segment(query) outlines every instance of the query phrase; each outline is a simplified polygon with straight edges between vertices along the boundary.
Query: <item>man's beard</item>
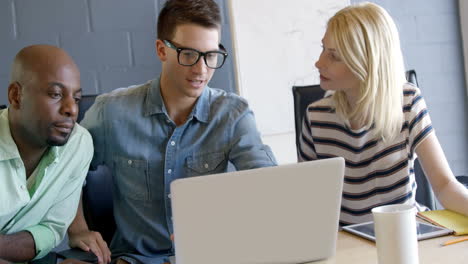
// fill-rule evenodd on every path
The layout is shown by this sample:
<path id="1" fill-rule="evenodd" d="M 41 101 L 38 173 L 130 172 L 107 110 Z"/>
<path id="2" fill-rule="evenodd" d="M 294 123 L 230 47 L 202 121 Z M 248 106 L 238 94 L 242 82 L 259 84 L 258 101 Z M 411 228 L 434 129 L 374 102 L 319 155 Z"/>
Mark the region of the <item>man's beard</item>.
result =
<path id="1" fill-rule="evenodd" d="M 62 146 L 66 144 L 67 143 L 70 136 L 70 133 L 65 139 L 61 140 L 57 140 L 49 137 L 50 138 L 47 138 L 46 142 L 48 146 Z"/>
<path id="2" fill-rule="evenodd" d="M 50 133 L 46 140 L 46 144 L 49 146 L 61 146 L 65 145 L 68 141 L 74 129 L 74 125 L 73 124 L 73 129 L 69 132 L 71 133 L 64 134 L 66 133 L 61 133 L 62 137 L 57 138 L 57 137 L 52 136 L 52 132 L 51 135 Z"/>

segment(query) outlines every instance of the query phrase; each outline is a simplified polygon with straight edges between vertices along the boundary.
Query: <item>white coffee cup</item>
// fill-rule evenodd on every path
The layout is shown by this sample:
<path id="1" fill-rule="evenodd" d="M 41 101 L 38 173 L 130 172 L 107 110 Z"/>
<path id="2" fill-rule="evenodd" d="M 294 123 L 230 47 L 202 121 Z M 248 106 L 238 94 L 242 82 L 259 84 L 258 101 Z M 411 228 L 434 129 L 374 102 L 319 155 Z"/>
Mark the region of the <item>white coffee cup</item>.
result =
<path id="1" fill-rule="evenodd" d="M 378 257 L 378 264 L 419 264 L 418 247 L 416 221 L 415 217 L 417 209 L 414 206 L 402 204 L 396 204 L 377 207 L 372 209 Z"/>

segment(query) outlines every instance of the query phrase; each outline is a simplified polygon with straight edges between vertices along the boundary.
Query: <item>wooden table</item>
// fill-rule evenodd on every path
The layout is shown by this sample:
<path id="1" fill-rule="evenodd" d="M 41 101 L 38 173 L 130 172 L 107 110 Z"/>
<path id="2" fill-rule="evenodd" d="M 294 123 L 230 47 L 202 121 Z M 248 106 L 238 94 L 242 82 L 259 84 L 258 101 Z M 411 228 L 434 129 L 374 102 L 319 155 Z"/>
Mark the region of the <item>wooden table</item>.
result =
<path id="1" fill-rule="evenodd" d="M 362 238 L 346 232 L 340 231 L 338 235 L 336 255 L 328 260 L 313 262 L 310 264 L 377 264 L 377 250 L 374 242 Z M 445 236 L 421 241 L 418 243 L 419 249 L 419 256 L 420 264 L 463 264 L 468 264 L 468 241 L 463 242 L 446 246 L 440 246 L 444 242 L 456 238 L 453 236 Z"/>

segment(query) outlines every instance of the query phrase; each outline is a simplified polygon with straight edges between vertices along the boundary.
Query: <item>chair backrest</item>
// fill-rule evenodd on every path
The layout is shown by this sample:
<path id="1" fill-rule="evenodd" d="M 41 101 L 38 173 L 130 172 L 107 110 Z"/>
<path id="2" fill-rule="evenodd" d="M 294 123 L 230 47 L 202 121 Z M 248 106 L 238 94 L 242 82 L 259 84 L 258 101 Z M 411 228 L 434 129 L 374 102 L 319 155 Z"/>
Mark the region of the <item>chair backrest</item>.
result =
<path id="1" fill-rule="evenodd" d="M 419 87 L 419 84 L 418 84 L 416 71 L 413 69 L 406 71 L 406 78 L 408 82 L 413 84 L 418 87 Z"/>
<path id="2" fill-rule="evenodd" d="M 91 106 L 94 102 L 97 96 L 98 95 L 83 95 L 79 103 L 79 111 L 77 119 L 77 122 L 80 122 L 83 118 L 85 113 Z"/>
<path id="3" fill-rule="evenodd" d="M 8 107 L 5 105 L 0 105 L 0 109 L 4 109 Z"/>
<path id="4" fill-rule="evenodd" d="M 110 170 L 105 166 L 98 166 L 96 170 L 92 171 L 89 171 L 86 180 L 86 184 L 83 190 L 83 209 L 85 218 L 90 229 L 91 230 L 100 232 L 105 241 L 110 244 L 116 228 L 113 211 L 113 193 L 112 195 L 113 185 L 112 176 Z"/>
<path id="5" fill-rule="evenodd" d="M 293 86 L 294 107 L 296 136 L 296 146 L 299 147 L 299 139 L 301 131 L 302 122 L 306 109 L 309 104 L 322 98 L 325 93 L 320 87 L 319 85 L 310 85 L 308 86 Z M 416 201 L 421 204 L 422 204 L 431 209 L 435 209 L 436 205 L 434 195 L 431 186 L 426 177 L 417 159 L 416 160 L 414 165 L 415 177 L 418 187 L 416 194 Z M 414 69 L 406 71 L 406 77 L 407 81 L 417 86 L 418 86 L 416 71 Z"/>
<path id="6" fill-rule="evenodd" d="M 110 170 L 105 166 L 98 166 L 96 170 L 92 171 L 89 171 L 86 180 L 86 185 L 83 190 L 83 209 L 86 221 L 91 230 L 100 232 L 103 237 L 109 245 L 115 231 L 115 223 L 113 213 L 112 186 L 113 188 L 112 176 Z M 79 112 L 77 120 L 79 123 L 83 118 L 85 113 L 95 101 L 97 95 L 84 95 L 80 101 L 79 106 Z"/>
<path id="7" fill-rule="evenodd" d="M 436 205 L 435 196 L 434 194 L 431 186 L 425 175 L 423 170 L 418 159 L 417 158 L 414 162 L 414 168 L 415 180 L 417 184 L 416 199 L 417 202 L 427 207 L 431 210 L 435 210 L 436 209 Z"/>
<path id="8" fill-rule="evenodd" d="M 311 103 L 320 99 L 324 97 L 325 91 L 318 85 L 310 85 L 306 86 L 293 86 L 292 91 L 293 91 L 294 107 L 295 122 L 296 140 L 296 146 L 299 147 L 299 138 L 301 130 L 302 123 L 307 106 Z"/>
<path id="9" fill-rule="evenodd" d="M 464 175 L 459 175 L 461 176 L 456 176 L 457 180 L 461 183 L 467 188 L 468 188 L 468 176 Z"/>

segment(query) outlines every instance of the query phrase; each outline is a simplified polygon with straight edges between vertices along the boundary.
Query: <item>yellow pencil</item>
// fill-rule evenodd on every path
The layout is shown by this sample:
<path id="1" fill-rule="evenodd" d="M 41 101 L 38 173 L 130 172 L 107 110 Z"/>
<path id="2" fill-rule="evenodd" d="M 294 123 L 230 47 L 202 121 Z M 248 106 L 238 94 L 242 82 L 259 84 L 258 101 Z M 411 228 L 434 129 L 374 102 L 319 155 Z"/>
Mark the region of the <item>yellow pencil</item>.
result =
<path id="1" fill-rule="evenodd" d="M 468 236 L 465 236 L 455 239 L 444 242 L 442 245 L 445 246 L 457 243 L 464 241 L 467 241 L 468 240 Z"/>

